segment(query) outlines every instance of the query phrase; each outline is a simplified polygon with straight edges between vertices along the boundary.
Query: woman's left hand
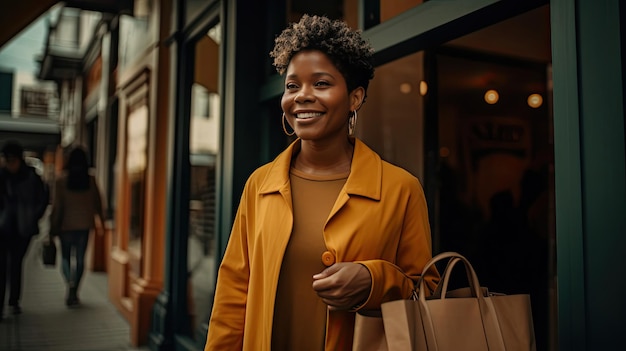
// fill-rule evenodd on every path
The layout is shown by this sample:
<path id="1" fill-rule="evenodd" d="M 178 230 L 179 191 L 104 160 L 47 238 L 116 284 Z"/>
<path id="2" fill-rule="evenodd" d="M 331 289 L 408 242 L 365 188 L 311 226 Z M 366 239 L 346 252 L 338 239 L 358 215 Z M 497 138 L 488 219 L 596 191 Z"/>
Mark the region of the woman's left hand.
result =
<path id="1" fill-rule="evenodd" d="M 361 264 L 348 262 L 339 262 L 327 268 L 323 271 L 313 276 L 314 281 L 312 287 L 328 306 L 330 310 L 348 310 L 359 304 L 365 302 L 369 296 L 372 282 L 369 270 Z"/>

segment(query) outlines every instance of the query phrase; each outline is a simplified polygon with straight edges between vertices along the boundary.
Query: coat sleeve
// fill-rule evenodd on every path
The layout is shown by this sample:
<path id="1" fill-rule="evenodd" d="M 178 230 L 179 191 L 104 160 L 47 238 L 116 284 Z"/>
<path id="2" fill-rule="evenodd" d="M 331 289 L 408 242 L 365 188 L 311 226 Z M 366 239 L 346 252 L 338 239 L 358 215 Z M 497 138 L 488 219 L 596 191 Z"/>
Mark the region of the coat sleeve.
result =
<path id="1" fill-rule="evenodd" d="M 385 302 L 400 299 L 406 299 L 410 297 L 417 283 L 421 276 L 423 267 L 432 257 L 432 242 L 426 200 L 421 185 L 417 182 L 406 205 L 406 210 L 404 214 L 402 229 L 396 255 L 395 264 L 385 260 L 372 260 L 360 261 L 370 272 L 372 279 L 372 285 L 369 297 L 366 302 L 354 309 L 380 309 L 380 305 Z M 439 274 L 434 265 L 425 275 L 424 279 L 430 292 L 426 292 L 427 296 L 434 290 L 439 279 Z"/>
<path id="2" fill-rule="evenodd" d="M 218 272 L 216 289 L 213 307 L 209 323 L 207 339 L 205 346 L 205 351 L 226 350 L 241 350 L 243 346 L 243 338 L 249 275 L 249 262 L 247 233 L 248 221 L 247 194 L 250 185 L 246 185 L 235 218 L 227 247 Z"/>

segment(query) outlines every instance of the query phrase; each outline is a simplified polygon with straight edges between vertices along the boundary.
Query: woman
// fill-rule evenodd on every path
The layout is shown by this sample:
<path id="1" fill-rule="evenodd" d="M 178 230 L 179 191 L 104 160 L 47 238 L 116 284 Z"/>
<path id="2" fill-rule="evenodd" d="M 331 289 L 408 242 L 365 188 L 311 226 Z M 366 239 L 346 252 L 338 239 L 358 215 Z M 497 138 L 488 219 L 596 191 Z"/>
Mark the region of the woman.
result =
<path id="1" fill-rule="evenodd" d="M 365 99 L 369 80 L 373 78 L 372 49 L 359 33 L 350 29 L 345 23 L 322 17 L 304 15 L 299 23 L 292 24 L 277 37 L 271 54 L 278 72 L 285 76 L 285 88 L 281 103 L 284 118 L 298 138 L 272 162 L 257 169 L 247 181 L 220 269 L 205 350 L 351 350 L 356 310 L 379 309 L 383 302 L 409 297 L 425 263 L 431 258 L 431 241 L 425 198 L 418 180 L 406 171 L 384 161 L 361 141 L 352 136 L 358 112 Z M 432 289 L 439 274 L 433 270 L 426 279 Z"/>
<path id="2" fill-rule="evenodd" d="M 77 292 L 84 270 L 84 259 L 90 232 L 93 228 L 102 229 L 104 216 L 100 193 L 94 177 L 89 174 L 89 166 L 86 152 L 79 146 L 70 151 L 65 169 L 65 173 L 56 180 L 53 205 L 51 216 L 51 235 L 59 235 L 61 243 L 62 261 L 62 271 L 67 287 L 66 306 L 73 306 L 80 303 Z M 97 216 L 99 224 L 96 228 L 95 216 Z"/>

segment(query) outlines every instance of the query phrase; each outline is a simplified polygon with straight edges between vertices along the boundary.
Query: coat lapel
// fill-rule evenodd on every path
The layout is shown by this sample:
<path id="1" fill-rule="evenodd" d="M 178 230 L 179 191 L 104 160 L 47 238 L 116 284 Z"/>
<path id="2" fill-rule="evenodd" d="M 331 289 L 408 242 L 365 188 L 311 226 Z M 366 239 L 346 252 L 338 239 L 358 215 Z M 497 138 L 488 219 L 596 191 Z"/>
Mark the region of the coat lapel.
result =
<path id="1" fill-rule="evenodd" d="M 354 141 L 355 146 L 352 161 L 350 174 L 334 205 L 328 218 L 329 220 L 344 206 L 351 196 L 360 196 L 369 198 L 375 201 L 381 200 L 382 176 L 382 165 L 381 158 L 360 140 L 355 138 Z"/>

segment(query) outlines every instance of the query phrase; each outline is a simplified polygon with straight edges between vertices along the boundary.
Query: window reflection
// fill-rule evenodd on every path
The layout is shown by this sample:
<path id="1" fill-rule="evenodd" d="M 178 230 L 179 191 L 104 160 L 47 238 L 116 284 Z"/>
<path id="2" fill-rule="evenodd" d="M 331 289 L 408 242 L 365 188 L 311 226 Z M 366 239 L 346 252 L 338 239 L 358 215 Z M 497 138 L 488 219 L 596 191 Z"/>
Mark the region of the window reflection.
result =
<path id="1" fill-rule="evenodd" d="M 149 48 L 152 42 L 150 28 L 150 24 L 148 21 L 148 17 L 141 18 L 134 16 L 123 15 L 120 16 L 119 53 L 119 70 L 122 71 L 129 66 Z"/>
<path id="2" fill-rule="evenodd" d="M 147 163 L 147 144 L 148 122 L 148 107 L 144 104 L 130 112 L 127 123 L 127 144 L 126 167 L 130 194 L 129 233 L 129 237 L 128 248 L 133 258 L 132 262 L 140 262 L 144 215 L 145 183 L 145 175 Z M 135 274 L 140 275 L 140 267 L 135 267 Z"/>
<path id="3" fill-rule="evenodd" d="M 192 86 L 190 126 L 190 190 L 188 252 L 188 270 L 189 274 L 188 293 L 188 310 L 191 317 L 191 325 L 198 342 L 204 341 L 215 288 L 216 256 L 216 164 L 220 151 L 220 97 L 218 92 L 219 46 L 221 32 L 219 24 L 207 32 L 196 44 L 194 82 Z"/>
<path id="4" fill-rule="evenodd" d="M 437 56 L 439 141 L 440 151 L 439 168 L 439 219 L 437 224 L 442 251 L 458 251 L 472 261 L 481 282 L 492 291 L 509 294 L 526 293 L 531 295 L 534 323 L 538 350 L 546 349 L 549 318 L 548 301 L 552 271 L 549 265 L 551 237 L 555 234 L 549 224 L 554 214 L 550 208 L 552 147 L 550 143 L 549 128 L 551 116 L 548 108 L 531 108 L 526 101 L 529 92 L 539 91 L 546 95 L 548 86 L 547 65 L 526 63 L 463 50 L 453 51 L 441 49 Z M 491 104 L 485 103 L 484 92 L 489 88 L 499 91 L 499 99 Z"/>
<path id="5" fill-rule="evenodd" d="M 421 51 L 376 68 L 375 78 L 371 81 L 368 91 L 367 100 L 359 112 L 359 117 L 355 134 L 362 139 L 384 159 L 406 169 L 417 177 L 423 180 L 423 155 L 424 97 L 420 92 L 420 82 L 424 82 L 424 55 Z"/>
<path id="6" fill-rule="evenodd" d="M 545 6 L 424 51 L 405 56 L 378 67 L 369 88 L 367 100 L 360 111 L 356 134 L 388 161 L 404 167 L 423 181 L 429 203 L 434 252 L 457 251 L 470 259 L 483 284 L 492 291 L 504 293 L 527 293 L 531 295 L 537 350 L 555 349 L 556 341 L 556 296 L 553 139 L 551 102 L 549 8 Z M 467 283 L 461 271 L 459 277 L 455 272 L 451 284 L 456 288 Z M 485 101 L 485 93 L 491 90 L 498 93 L 491 96 Z"/>

